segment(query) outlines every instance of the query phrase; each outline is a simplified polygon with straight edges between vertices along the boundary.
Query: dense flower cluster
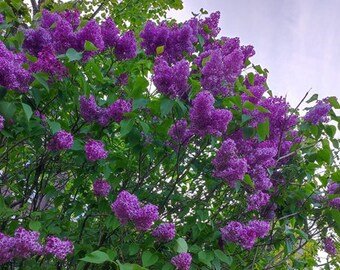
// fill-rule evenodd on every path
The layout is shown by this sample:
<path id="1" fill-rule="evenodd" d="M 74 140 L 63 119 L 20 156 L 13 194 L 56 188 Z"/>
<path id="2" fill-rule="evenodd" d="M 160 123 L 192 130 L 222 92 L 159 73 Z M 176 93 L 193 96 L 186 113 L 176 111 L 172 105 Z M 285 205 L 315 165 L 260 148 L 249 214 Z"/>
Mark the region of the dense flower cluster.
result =
<path id="1" fill-rule="evenodd" d="M 193 135 L 192 131 L 187 127 L 187 122 L 185 118 L 182 119 L 174 123 L 170 128 L 168 132 L 168 134 L 172 140 L 171 139 L 170 146 L 177 150 L 179 146 L 185 146 L 189 143 L 190 139 Z"/>
<path id="2" fill-rule="evenodd" d="M 334 242 L 331 238 L 328 237 L 323 240 L 323 242 L 325 251 L 329 254 L 333 256 L 335 256 L 337 253 L 337 249 Z"/>
<path id="3" fill-rule="evenodd" d="M 145 231 L 151 228 L 153 224 L 158 218 L 159 214 L 158 211 L 158 207 L 150 203 L 149 203 L 142 207 L 140 207 L 140 203 L 137 197 L 133 195 L 126 191 L 121 191 L 116 200 L 111 206 L 112 210 L 123 226 L 127 221 L 132 220 L 135 225 L 137 230 L 141 231 Z"/>
<path id="4" fill-rule="evenodd" d="M 39 243 L 40 232 L 28 231 L 21 227 L 15 230 L 14 237 L 11 237 L 0 233 L 0 265 L 8 262 L 16 258 L 28 258 L 36 255 L 51 254 L 59 259 L 64 259 L 69 254 L 73 252 L 73 245 L 71 241 L 67 240 L 63 241 L 58 238 L 53 236 L 47 237 L 45 246 Z"/>
<path id="5" fill-rule="evenodd" d="M 174 223 L 162 223 L 153 231 L 152 235 L 155 237 L 159 238 L 160 240 L 169 241 L 173 239 L 175 237 L 176 233 L 176 228 Z"/>
<path id="6" fill-rule="evenodd" d="M 1 131 L 4 127 L 5 122 L 5 118 L 0 114 L 0 129 Z"/>
<path id="7" fill-rule="evenodd" d="M 226 132 L 227 126 L 232 118 L 232 113 L 225 109 L 214 109 L 214 102 L 215 100 L 211 93 L 207 91 L 201 91 L 196 97 L 193 101 L 189 114 L 191 122 L 191 131 L 196 135 L 202 137 L 208 134 L 216 136 L 220 136 Z"/>
<path id="8" fill-rule="evenodd" d="M 231 139 L 226 139 L 222 144 L 215 157 L 212 162 L 214 169 L 213 175 L 226 181 L 230 187 L 234 187 L 237 181 L 238 180 L 242 180 L 247 170 L 247 163 L 245 158 L 239 158 L 237 154 L 237 150 L 235 142 Z"/>
<path id="9" fill-rule="evenodd" d="M 331 108 L 331 106 L 327 100 L 328 99 L 325 99 L 321 101 L 318 101 L 316 105 L 307 112 L 304 118 L 306 120 L 305 121 L 309 122 L 314 125 L 316 125 L 320 123 L 328 122 L 329 121 L 328 114 L 330 112 Z"/>
<path id="10" fill-rule="evenodd" d="M 91 161 L 94 161 L 102 159 L 106 159 L 108 155 L 108 150 L 107 152 L 104 148 L 104 143 L 98 140 L 89 139 L 85 144 L 85 151 L 87 159 Z"/>
<path id="11" fill-rule="evenodd" d="M 327 187 L 327 190 L 330 196 L 331 195 L 340 194 L 340 184 L 332 181 L 331 180 Z M 328 205 L 339 210 L 340 210 L 340 197 L 335 197 L 337 198 L 332 198 L 328 201 Z"/>
<path id="12" fill-rule="evenodd" d="M 58 238 L 53 236 L 49 236 L 46 240 L 45 251 L 47 254 L 52 254 L 57 258 L 61 260 L 65 259 L 67 255 L 72 253 L 74 249 L 73 243 L 71 241 L 67 240 L 62 240 Z"/>
<path id="13" fill-rule="evenodd" d="M 93 191 L 96 196 L 99 196 L 104 197 L 108 195 L 110 193 L 111 189 L 111 185 L 106 181 L 102 179 L 97 179 L 93 184 Z"/>
<path id="14" fill-rule="evenodd" d="M 171 263 L 177 268 L 175 269 L 182 270 L 189 270 L 191 265 L 192 257 L 190 253 L 189 253 L 183 252 L 185 253 L 180 253 L 180 254 L 176 256 L 171 259 Z"/>
<path id="15" fill-rule="evenodd" d="M 182 60 L 178 62 L 176 62 L 173 66 L 169 66 L 166 60 L 162 57 L 158 57 L 155 62 L 154 70 L 153 81 L 158 91 L 173 98 L 179 97 L 180 98 L 186 98 L 188 93 L 189 88 L 188 79 L 190 71 L 189 70 L 189 64 L 186 60 Z"/>
<path id="16" fill-rule="evenodd" d="M 5 22 L 5 18 L 3 14 L 0 14 L 0 24 L 4 23 Z"/>
<path id="17" fill-rule="evenodd" d="M 253 220 L 246 225 L 239 222 L 234 221 L 230 222 L 224 227 L 220 229 L 222 235 L 222 239 L 228 241 L 232 242 L 237 243 L 241 246 L 246 249 L 251 249 L 254 245 L 257 238 L 261 238 L 265 237 L 268 233 L 270 228 L 270 223 L 266 221 Z"/>
<path id="18" fill-rule="evenodd" d="M 49 142 L 47 146 L 47 149 L 50 151 L 55 151 L 66 150 L 72 148 L 73 144 L 73 138 L 72 134 L 69 133 L 64 130 L 61 130 L 59 131 L 53 135 L 52 139 Z"/>
<path id="19" fill-rule="evenodd" d="M 102 108 L 97 105 L 95 98 L 92 94 L 87 100 L 86 96 L 80 96 L 80 113 L 84 120 L 88 122 L 96 122 L 104 127 L 108 125 L 111 121 L 119 122 L 124 119 L 124 114 L 130 112 L 132 108 L 131 103 L 122 99 L 118 99 L 107 108 Z"/>
<path id="20" fill-rule="evenodd" d="M 26 62 L 24 54 L 18 53 L 16 54 L 8 50 L 5 45 L 0 40 L 0 86 L 17 91 L 21 93 L 24 93 L 28 91 L 28 86 L 31 81 L 31 74 L 21 66 Z"/>
<path id="21" fill-rule="evenodd" d="M 248 195 L 247 201 L 248 199 L 247 211 L 259 210 L 269 202 L 270 196 L 270 195 L 261 191 L 258 191 L 258 192 L 249 196 Z"/>

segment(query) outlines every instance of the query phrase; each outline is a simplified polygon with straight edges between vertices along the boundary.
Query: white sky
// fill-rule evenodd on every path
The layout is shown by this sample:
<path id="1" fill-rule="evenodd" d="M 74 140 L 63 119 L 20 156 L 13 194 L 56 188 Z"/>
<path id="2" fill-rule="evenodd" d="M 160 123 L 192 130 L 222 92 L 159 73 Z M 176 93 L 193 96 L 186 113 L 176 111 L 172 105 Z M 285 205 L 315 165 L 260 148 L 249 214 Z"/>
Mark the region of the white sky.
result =
<path id="1" fill-rule="evenodd" d="M 320 97 L 333 96 L 340 97 L 339 81 L 340 77 L 338 66 L 340 62 L 340 0 L 282 0 L 278 1 L 272 0 L 184 0 L 184 10 L 169 12 L 170 16 L 182 21 L 192 18 L 191 12 L 197 13 L 202 7 L 210 13 L 219 10 L 221 14 L 220 25 L 221 29 L 221 36 L 240 37 L 242 45 L 252 44 L 257 54 L 251 59 L 253 63 L 258 64 L 269 70 L 268 84 L 276 95 L 287 95 L 287 99 L 292 105 L 296 105 L 306 92 L 311 88 L 313 93 L 318 93 Z"/>

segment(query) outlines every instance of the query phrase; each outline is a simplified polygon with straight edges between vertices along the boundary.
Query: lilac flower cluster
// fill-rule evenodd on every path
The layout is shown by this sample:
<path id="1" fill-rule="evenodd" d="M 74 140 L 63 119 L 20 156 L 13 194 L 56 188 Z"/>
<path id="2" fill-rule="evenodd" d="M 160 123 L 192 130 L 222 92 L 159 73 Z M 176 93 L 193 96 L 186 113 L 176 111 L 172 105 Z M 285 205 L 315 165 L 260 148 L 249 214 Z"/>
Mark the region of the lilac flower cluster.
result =
<path id="1" fill-rule="evenodd" d="M 334 242 L 331 238 L 328 237 L 323 240 L 323 242 L 325 251 L 329 254 L 333 256 L 335 256 L 337 253 L 337 249 Z"/>
<path id="2" fill-rule="evenodd" d="M 32 79 L 30 72 L 24 69 L 22 66 L 26 61 L 24 54 L 18 53 L 16 54 L 8 50 L 4 44 L 0 40 L 0 85 L 8 89 L 14 90 L 20 93 L 24 93 L 28 91 L 28 86 Z"/>
<path id="3" fill-rule="evenodd" d="M 222 240 L 237 243 L 241 246 L 246 249 L 251 249 L 254 245 L 257 238 L 262 238 L 268 235 L 270 227 L 270 223 L 266 221 L 252 220 L 247 225 L 234 221 L 229 222 L 226 226 L 220 229 L 222 236 Z"/>
<path id="4" fill-rule="evenodd" d="M 330 183 L 328 185 L 327 190 L 330 195 L 335 194 L 340 194 L 340 184 L 336 183 L 337 182 L 330 181 Z M 336 198 L 331 199 L 328 201 L 328 205 L 339 210 L 340 210 L 340 197 L 338 197 Z"/>
<path id="5" fill-rule="evenodd" d="M 126 191 L 121 191 L 116 200 L 111 206 L 112 210 L 116 216 L 119 220 L 119 222 L 123 225 L 127 223 L 127 221 L 132 220 L 136 227 L 137 231 L 145 231 L 151 228 L 154 222 L 158 219 L 159 215 L 158 211 L 158 207 L 150 203 L 149 203 L 142 207 L 140 207 L 140 203 L 137 197 L 133 195 Z"/>
<path id="6" fill-rule="evenodd" d="M 263 207 L 267 205 L 269 201 L 270 197 L 270 195 L 261 191 L 258 191 L 258 192 L 247 197 L 248 204 L 247 207 L 247 211 L 251 211 L 255 210 L 259 211 Z"/>
<path id="7" fill-rule="evenodd" d="M 180 253 L 179 255 L 175 256 L 171 259 L 171 263 L 177 268 L 175 269 L 182 270 L 189 270 L 191 265 L 192 257 L 190 253 L 189 253 L 183 252 L 185 253 Z"/>
<path id="8" fill-rule="evenodd" d="M 53 135 L 52 139 L 49 142 L 47 146 L 47 149 L 50 151 L 55 151 L 66 150 L 72 148 L 73 144 L 73 138 L 72 134 L 69 133 L 64 130 L 61 130 L 59 131 Z"/>
<path id="9" fill-rule="evenodd" d="M 305 121 L 309 122 L 314 125 L 318 125 L 320 123 L 324 123 L 329 121 L 328 114 L 330 112 L 331 108 L 331 106 L 327 100 L 328 99 L 324 99 L 317 102 L 317 104 L 307 112 L 304 118 Z"/>
<path id="10" fill-rule="evenodd" d="M 191 122 L 191 129 L 194 134 L 202 137 L 208 134 L 216 136 L 220 136 L 226 132 L 227 126 L 232 118 L 232 113 L 225 109 L 214 109 L 214 102 L 215 100 L 211 93 L 207 91 L 201 91 L 196 97 L 193 101 L 189 114 Z"/>
<path id="11" fill-rule="evenodd" d="M 0 114 L 0 129 L 1 131 L 4 127 L 5 122 L 5 118 Z"/>
<path id="12" fill-rule="evenodd" d="M 222 38 L 220 43 L 214 43 L 207 47 L 193 62 L 200 68 L 202 75 L 201 80 L 201 84 L 204 90 L 209 91 L 215 96 L 221 95 L 226 96 L 230 94 L 234 86 L 236 79 L 240 75 L 246 59 L 255 53 L 251 53 L 250 55 L 246 54 L 242 47 L 238 38 Z"/>
<path id="13" fill-rule="evenodd" d="M 72 253 L 74 249 L 73 243 L 71 241 L 67 240 L 62 240 L 58 238 L 53 236 L 49 236 L 46 240 L 45 250 L 46 254 L 52 254 L 57 258 L 61 260 L 65 259 L 67 255 Z"/>
<path id="14" fill-rule="evenodd" d="M 252 95 L 252 96 L 247 93 L 245 93 L 241 94 L 242 101 L 244 102 L 247 100 L 253 103 L 254 104 L 258 104 L 266 90 L 265 85 L 266 81 L 266 77 L 262 76 L 258 74 L 255 74 L 253 84 L 250 83 L 248 79 L 248 76 L 244 82 L 244 85 L 249 91 Z"/>
<path id="15" fill-rule="evenodd" d="M 105 197 L 110 193 L 111 189 L 111 185 L 106 181 L 102 179 L 97 179 L 93 184 L 93 191 L 95 195 L 101 197 Z"/>
<path id="16" fill-rule="evenodd" d="M 40 232 L 28 231 L 21 227 L 15 230 L 14 237 L 11 237 L 0 233 L 0 265 L 9 262 L 15 258 L 28 258 L 32 256 L 38 255 L 51 254 L 59 259 L 64 259 L 69 254 L 73 252 L 73 245 L 71 241 L 67 240 L 63 241 L 56 237 L 51 236 L 47 237 L 45 246 L 39 243 Z"/>
<path id="17" fill-rule="evenodd" d="M 5 22 L 5 18 L 3 14 L 0 14 L 0 24 L 4 23 Z"/>
<path id="18" fill-rule="evenodd" d="M 189 64 L 186 60 L 182 60 L 178 62 L 176 62 L 173 66 L 169 66 L 166 60 L 162 57 L 158 57 L 155 62 L 154 70 L 153 81 L 158 91 L 173 98 L 179 97 L 180 98 L 186 98 L 189 90 L 188 78 L 190 73 L 189 68 Z"/>
<path id="19" fill-rule="evenodd" d="M 193 134 L 191 130 L 187 128 L 187 122 L 185 118 L 182 119 L 174 123 L 170 128 L 168 132 L 168 134 L 172 140 L 171 139 L 170 146 L 177 150 L 180 146 L 184 146 L 188 145 Z"/>
<path id="20" fill-rule="evenodd" d="M 106 159 L 108 155 L 108 151 L 105 150 L 104 146 L 105 146 L 103 142 L 99 140 L 97 140 L 89 139 L 85 144 L 85 150 L 86 156 L 89 161 L 94 161 L 104 159 Z"/>
<path id="21" fill-rule="evenodd" d="M 84 120 L 88 122 L 96 122 L 104 127 L 108 125 L 112 121 L 119 122 L 124 119 L 124 114 L 130 112 L 131 112 L 132 107 L 131 103 L 122 99 L 118 99 L 107 108 L 102 108 L 97 105 L 94 95 L 90 95 L 89 99 L 86 98 L 86 96 L 80 96 L 80 113 Z"/>
<path id="22" fill-rule="evenodd" d="M 242 180 L 247 170 L 247 163 L 245 158 L 238 157 L 237 150 L 235 142 L 231 139 L 226 139 L 222 144 L 220 148 L 217 153 L 216 157 L 213 159 L 212 163 L 214 167 L 213 176 L 220 178 L 226 181 L 230 187 L 234 187 L 237 181 L 238 180 Z"/>
<path id="23" fill-rule="evenodd" d="M 175 236 L 176 234 L 176 228 L 174 223 L 161 223 L 153 232 L 152 234 L 153 236 L 158 238 L 161 240 L 168 241 L 172 240 Z"/>

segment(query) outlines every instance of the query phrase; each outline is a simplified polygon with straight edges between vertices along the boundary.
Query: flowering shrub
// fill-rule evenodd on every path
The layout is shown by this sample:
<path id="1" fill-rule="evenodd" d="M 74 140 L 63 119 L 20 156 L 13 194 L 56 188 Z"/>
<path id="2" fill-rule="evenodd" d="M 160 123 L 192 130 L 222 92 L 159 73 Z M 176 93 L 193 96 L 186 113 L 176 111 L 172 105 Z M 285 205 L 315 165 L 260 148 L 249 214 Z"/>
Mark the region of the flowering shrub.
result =
<path id="1" fill-rule="evenodd" d="M 50 2 L 33 6 L 34 19 L 22 1 L 1 4 L 0 31 L 0 261 L 2 269 L 163 269 L 308 269 L 324 263 L 328 268 L 339 268 L 340 198 L 339 138 L 340 118 L 336 113 L 340 106 L 336 96 L 318 100 L 317 94 L 300 102 L 309 104 L 305 112 L 298 107 L 293 109 L 285 98 L 273 95 L 267 85 L 267 70 L 250 62 L 255 52 L 251 45 L 242 45 L 238 38 L 220 37 L 219 12 L 208 14 L 204 11 L 183 23 L 160 20 L 168 7 L 181 8 L 180 1 L 150 1 L 131 4 L 127 1 L 79 1 L 56 5 Z M 324 249 L 329 255 L 327 262 L 320 262 L 317 253 Z"/>

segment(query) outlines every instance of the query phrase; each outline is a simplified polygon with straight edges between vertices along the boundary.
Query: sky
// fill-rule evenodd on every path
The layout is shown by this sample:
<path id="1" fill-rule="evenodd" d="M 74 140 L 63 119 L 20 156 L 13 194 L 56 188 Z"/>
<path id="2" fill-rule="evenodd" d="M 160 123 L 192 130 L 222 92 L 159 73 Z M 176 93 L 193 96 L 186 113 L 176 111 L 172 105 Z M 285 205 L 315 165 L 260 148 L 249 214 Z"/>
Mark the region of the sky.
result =
<path id="1" fill-rule="evenodd" d="M 207 1 L 199 0 L 184 0 L 184 10 L 170 12 L 168 17 L 173 17 L 180 21 L 184 21 L 192 17 L 191 11 L 197 13 L 201 7 L 209 12 L 220 11 L 221 15 L 220 23 L 221 31 L 220 36 L 239 37 L 243 45 L 252 44 L 257 54 L 251 59 L 254 64 L 258 64 L 269 70 L 268 85 L 275 95 L 287 95 L 287 99 L 293 106 L 297 105 L 306 92 L 311 88 L 311 94 L 318 93 L 321 98 L 328 96 L 336 96 L 340 99 L 340 90 L 338 84 L 340 74 L 338 66 L 340 62 L 340 0 L 236 0 L 211 0 Z"/>

